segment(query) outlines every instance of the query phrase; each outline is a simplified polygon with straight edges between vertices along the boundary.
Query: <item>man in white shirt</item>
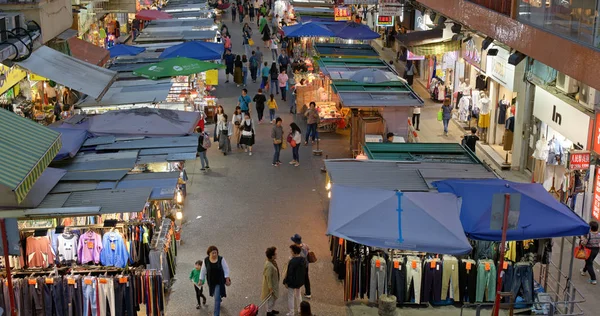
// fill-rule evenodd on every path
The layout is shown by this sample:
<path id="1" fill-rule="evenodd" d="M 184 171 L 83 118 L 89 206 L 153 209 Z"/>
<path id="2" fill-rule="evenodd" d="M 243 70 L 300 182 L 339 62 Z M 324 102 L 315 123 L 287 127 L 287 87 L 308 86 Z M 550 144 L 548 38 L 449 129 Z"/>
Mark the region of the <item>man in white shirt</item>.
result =
<path id="1" fill-rule="evenodd" d="M 420 122 L 421 108 L 417 106 L 415 106 L 414 108 L 413 106 L 412 122 L 413 128 L 414 126 L 417 131 L 420 131 L 419 126 Z"/>

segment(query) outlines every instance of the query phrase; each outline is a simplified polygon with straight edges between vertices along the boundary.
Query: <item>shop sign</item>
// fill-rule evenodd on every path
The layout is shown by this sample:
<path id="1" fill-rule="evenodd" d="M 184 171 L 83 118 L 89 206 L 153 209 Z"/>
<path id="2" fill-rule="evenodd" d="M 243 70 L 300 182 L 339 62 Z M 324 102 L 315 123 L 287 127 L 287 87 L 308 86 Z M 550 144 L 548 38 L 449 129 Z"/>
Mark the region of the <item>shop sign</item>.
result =
<path id="1" fill-rule="evenodd" d="M 389 16 L 398 16 L 402 15 L 403 8 L 403 4 L 400 3 L 396 0 L 379 0 L 379 6 L 378 11 L 380 15 Z"/>
<path id="2" fill-rule="evenodd" d="M 478 36 L 472 35 L 472 38 L 462 45 L 462 58 L 469 63 L 476 66 L 476 67 L 481 68 L 482 57 L 482 53 L 481 48 L 483 39 Z"/>
<path id="3" fill-rule="evenodd" d="M 42 76 L 31 73 L 29 75 L 29 80 L 32 81 L 48 81 L 48 79 Z"/>
<path id="4" fill-rule="evenodd" d="M 407 60 L 424 60 L 425 58 L 425 56 L 420 55 L 416 55 L 411 52 L 407 50 Z"/>
<path id="5" fill-rule="evenodd" d="M 590 121 L 590 116 L 545 90 L 536 85 L 534 101 L 533 115 L 545 123 L 551 128 L 582 148 L 586 148 L 587 144 Z"/>
<path id="6" fill-rule="evenodd" d="M 421 11 L 417 10 L 415 12 L 415 21 L 414 30 L 428 30 L 432 29 L 426 24 L 432 24 L 432 22 L 428 14 L 423 14 Z"/>
<path id="7" fill-rule="evenodd" d="M 590 165 L 590 152 L 586 151 L 573 151 L 569 153 L 569 169 L 572 170 L 585 170 L 589 169 Z"/>
<path id="8" fill-rule="evenodd" d="M 0 64 L 0 95 L 5 93 L 8 90 L 14 86 L 27 76 L 26 72 L 16 67 L 9 67 Z"/>
<path id="9" fill-rule="evenodd" d="M 334 9 L 334 20 L 337 21 L 350 21 L 352 17 L 352 12 L 350 8 L 346 6 L 336 6 Z"/>
<path id="10" fill-rule="evenodd" d="M 386 27 L 393 26 L 394 24 L 394 16 L 383 16 L 379 15 L 378 17 L 377 24 L 379 26 Z"/>
<path id="11" fill-rule="evenodd" d="M 598 154 L 600 154 L 600 113 L 598 113 L 596 114 L 595 125 L 595 132 L 593 136 L 594 137 L 593 150 L 595 152 Z"/>
<path id="12" fill-rule="evenodd" d="M 594 183 L 594 196 L 592 208 L 592 215 L 596 220 L 600 220 L 600 170 L 597 170 L 597 171 Z"/>
<path id="13" fill-rule="evenodd" d="M 495 56 L 488 56 L 486 73 L 493 79 L 512 92 L 514 89 L 514 80 L 515 66 L 508 64 L 508 60 L 510 53 L 506 50 L 500 47 L 492 47 L 498 50 L 498 54 Z"/>

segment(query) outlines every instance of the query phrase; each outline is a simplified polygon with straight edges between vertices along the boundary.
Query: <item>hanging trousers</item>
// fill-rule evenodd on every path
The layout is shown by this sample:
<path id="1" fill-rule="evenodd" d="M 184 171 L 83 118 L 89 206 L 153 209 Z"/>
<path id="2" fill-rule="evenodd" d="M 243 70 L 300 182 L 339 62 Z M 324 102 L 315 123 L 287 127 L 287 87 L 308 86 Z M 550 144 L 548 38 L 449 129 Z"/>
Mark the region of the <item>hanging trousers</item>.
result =
<path id="1" fill-rule="evenodd" d="M 406 295 L 407 301 L 410 297 L 410 291 L 411 282 L 413 283 L 414 293 L 415 303 L 420 304 L 421 300 L 421 283 L 422 267 L 420 257 L 408 256 L 406 264 L 407 271 L 406 286 L 407 290 Z"/>
<path id="2" fill-rule="evenodd" d="M 23 288 L 22 295 L 23 293 L 22 310 L 22 315 L 44 315 L 44 283 L 42 278 L 38 278 L 36 281 L 36 284 L 28 284 L 28 279 L 23 282 Z"/>
<path id="3" fill-rule="evenodd" d="M 115 315 L 115 301 L 114 278 L 103 278 L 98 280 L 98 290 L 99 308 L 99 312 L 101 316 L 106 315 L 107 309 L 107 304 L 108 302 L 108 307 L 110 311 L 110 315 Z M 106 283 L 103 283 L 103 280 L 106 280 Z"/>
<path id="4" fill-rule="evenodd" d="M 518 264 L 514 266 L 514 271 L 513 275 L 514 279 L 512 283 L 512 292 L 515 298 L 521 289 L 522 291 L 522 296 L 525 302 L 533 302 L 533 271 L 531 265 L 520 265 Z"/>
<path id="5" fill-rule="evenodd" d="M 130 284 L 132 283 L 132 279 L 129 277 L 126 283 L 121 283 L 115 278 L 115 291 L 116 316 L 125 316 L 134 315 L 133 300 L 133 288 Z"/>
<path id="6" fill-rule="evenodd" d="M 83 299 L 82 290 L 82 284 L 81 279 L 76 279 L 75 282 L 77 284 L 69 285 L 67 279 L 63 279 L 63 285 L 66 299 L 65 302 L 65 312 L 67 316 L 72 316 L 83 315 L 83 307 L 82 303 Z"/>
<path id="7" fill-rule="evenodd" d="M 369 302 L 376 302 L 379 296 L 387 293 L 386 288 L 386 260 L 382 257 L 374 256 L 371 260 L 371 270 L 370 283 Z M 379 261 L 379 267 L 375 266 L 378 259 Z"/>
<path id="8" fill-rule="evenodd" d="M 455 301 L 459 301 L 459 267 L 458 260 L 454 257 L 444 256 L 443 261 L 442 285 L 441 298 L 442 302 L 449 297 Z"/>
<path id="9" fill-rule="evenodd" d="M 512 291 L 512 285 L 514 282 L 514 269 L 512 265 L 513 264 L 508 264 L 507 269 L 504 270 L 504 275 L 502 278 L 502 291 L 504 292 L 508 292 Z M 509 297 L 503 297 L 501 302 L 507 302 L 509 301 Z"/>
<path id="10" fill-rule="evenodd" d="M 476 299 L 477 279 L 477 273 L 476 262 L 473 260 L 462 260 L 460 264 L 459 275 L 459 287 L 460 301 L 467 303 L 475 303 Z M 470 264 L 470 270 L 467 270 L 467 262 L 471 263 Z"/>
<path id="11" fill-rule="evenodd" d="M 422 301 L 427 302 L 432 301 L 437 302 L 441 301 L 442 281 L 442 265 L 441 260 L 436 260 L 434 265 L 432 268 L 432 260 L 425 262 L 423 269 L 423 294 L 421 298 Z"/>
<path id="12" fill-rule="evenodd" d="M 496 285 L 496 267 L 493 261 L 489 260 L 480 260 L 478 264 L 476 302 L 481 302 L 488 301 L 494 301 L 495 297 Z M 490 266 L 488 271 L 487 266 Z"/>
<path id="13" fill-rule="evenodd" d="M 395 264 L 396 263 L 392 264 L 391 271 L 391 283 L 390 294 L 396 296 L 397 300 L 397 303 L 403 303 L 406 299 L 406 294 L 407 290 L 406 285 L 406 264 L 400 260 L 393 260 L 399 262 L 398 268 L 394 268 Z"/>
<path id="14" fill-rule="evenodd" d="M 83 290 L 83 297 L 84 309 L 83 307 L 84 312 L 83 316 L 98 316 L 97 305 L 97 291 L 96 284 L 97 280 L 94 278 L 86 278 L 83 283 L 84 283 L 82 288 Z M 91 284 L 85 284 L 85 280 L 91 280 Z"/>
<path id="15" fill-rule="evenodd" d="M 65 315 L 63 300 L 66 299 L 62 279 L 60 278 L 53 278 L 53 284 L 44 284 L 43 289 L 43 293 L 45 307 L 45 311 L 46 315 Z"/>

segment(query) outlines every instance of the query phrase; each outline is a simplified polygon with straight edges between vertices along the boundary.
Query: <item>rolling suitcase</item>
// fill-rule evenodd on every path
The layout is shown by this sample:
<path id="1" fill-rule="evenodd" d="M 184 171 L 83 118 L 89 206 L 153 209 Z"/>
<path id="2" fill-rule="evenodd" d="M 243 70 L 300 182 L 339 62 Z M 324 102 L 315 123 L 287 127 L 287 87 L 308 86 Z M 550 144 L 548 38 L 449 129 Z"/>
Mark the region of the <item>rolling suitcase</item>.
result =
<path id="1" fill-rule="evenodd" d="M 260 305 L 250 304 L 244 307 L 244 309 L 240 312 L 239 316 L 257 316 L 260 308 L 267 303 L 267 301 L 271 298 L 272 292 L 267 298 L 260 303 Z"/>

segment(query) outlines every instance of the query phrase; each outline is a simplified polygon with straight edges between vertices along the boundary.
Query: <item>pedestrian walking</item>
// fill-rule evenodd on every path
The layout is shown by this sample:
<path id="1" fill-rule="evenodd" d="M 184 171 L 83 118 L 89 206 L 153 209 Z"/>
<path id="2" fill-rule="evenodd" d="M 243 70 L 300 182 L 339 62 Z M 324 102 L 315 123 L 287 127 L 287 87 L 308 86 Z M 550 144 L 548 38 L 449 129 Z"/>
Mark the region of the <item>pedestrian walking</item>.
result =
<path id="1" fill-rule="evenodd" d="M 236 21 L 237 5 L 236 6 L 235 4 L 231 6 L 231 10 L 232 22 L 235 22 Z"/>
<path id="2" fill-rule="evenodd" d="M 241 23 L 242 23 L 245 17 L 244 7 L 243 7 L 242 3 L 239 3 L 238 6 L 238 10 L 239 14 L 238 15 L 240 24 Z"/>
<path id="3" fill-rule="evenodd" d="M 202 305 L 206 305 L 207 300 L 203 293 L 203 286 L 200 282 L 200 275 L 203 262 L 202 260 L 199 260 L 195 262 L 195 267 L 190 273 L 189 279 L 193 284 L 195 292 L 197 303 L 196 309 L 200 309 L 201 305 L 201 298 L 202 300 Z"/>
<path id="4" fill-rule="evenodd" d="M 306 244 L 302 242 L 302 238 L 299 234 L 295 234 L 295 235 L 291 237 L 291 241 L 297 246 L 301 248 L 301 255 L 305 261 L 306 267 L 306 271 L 305 275 L 304 282 L 305 291 L 304 296 L 309 299 L 311 298 L 311 289 L 309 275 L 309 267 L 308 254 L 310 250 L 307 244 Z"/>
<path id="5" fill-rule="evenodd" d="M 412 60 L 408 60 L 406 63 L 404 77 L 409 85 L 411 86 L 413 85 L 414 75 L 416 71 L 415 65 L 414 64 Z"/>
<path id="6" fill-rule="evenodd" d="M 304 282 L 306 271 L 306 261 L 301 254 L 302 250 L 297 244 L 292 244 L 290 248 L 292 256 L 288 264 L 287 270 L 284 278 L 283 283 L 288 290 L 288 304 L 289 312 L 287 315 L 291 316 L 296 315 L 299 310 L 299 305 L 302 300 L 300 289 L 304 286 Z"/>
<path id="7" fill-rule="evenodd" d="M 418 131 L 420 131 L 419 127 L 420 123 L 421 107 L 417 106 L 415 106 L 414 108 L 413 106 L 412 119 L 412 124 L 414 128 Z"/>
<path id="8" fill-rule="evenodd" d="M 265 61 L 261 70 L 261 76 L 262 78 L 261 87 L 264 91 L 268 91 L 269 89 L 269 81 L 270 67 L 268 67 L 268 63 Z"/>
<path id="9" fill-rule="evenodd" d="M 278 106 L 275 99 L 273 94 L 271 92 L 270 97 L 270 98 L 267 103 L 268 108 L 269 108 L 270 122 L 272 125 L 275 121 L 275 115 L 276 111 L 278 108 Z"/>
<path id="10" fill-rule="evenodd" d="M 213 120 L 215 124 L 215 128 L 213 132 L 214 132 L 213 139 L 214 142 L 218 142 L 219 135 L 217 127 L 218 123 L 219 122 L 223 119 L 224 111 L 222 105 L 218 105 L 214 116 L 213 119 Z"/>
<path id="11" fill-rule="evenodd" d="M 242 83 L 244 87 L 246 87 L 248 74 L 249 66 L 249 60 L 248 60 L 246 55 L 243 55 L 242 58 Z"/>
<path id="12" fill-rule="evenodd" d="M 252 34 L 252 31 L 248 23 L 245 23 L 242 30 L 243 42 L 243 46 L 247 57 L 251 56 L 251 47 L 250 42 Z"/>
<path id="13" fill-rule="evenodd" d="M 273 62 L 270 68 L 270 75 L 271 81 L 270 83 L 271 87 L 270 91 L 272 95 L 273 93 L 274 90 L 276 95 L 280 94 L 279 93 L 278 82 L 278 78 L 279 74 L 276 63 L 274 62 Z"/>
<path id="14" fill-rule="evenodd" d="M 596 286 L 597 282 L 594 266 L 594 261 L 599 252 L 600 248 L 600 239 L 599 224 L 594 221 L 589 223 L 590 228 L 590 232 L 586 236 L 582 237 L 582 244 L 592 251 L 590 255 L 585 261 L 585 266 L 579 271 L 583 277 L 588 272 L 590 276 L 589 282 Z"/>
<path id="15" fill-rule="evenodd" d="M 312 314 L 310 302 L 307 301 L 302 301 L 300 304 L 300 316 L 315 316 Z"/>
<path id="16" fill-rule="evenodd" d="M 273 141 L 274 147 L 275 152 L 274 153 L 272 165 L 277 167 L 281 164 L 280 157 L 280 152 L 282 148 L 283 140 L 284 142 L 283 135 L 282 120 L 279 116 L 275 120 L 275 126 L 273 126 L 273 128 L 271 132 L 271 137 Z"/>
<path id="17" fill-rule="evenodd" d="M 209 290 L 209 296 L 214 297 L 215 303 L 213 316 L 220 316 L 220 307 L 222 299 L 226 297 L 226 286 L 231 286 L 231 280 L 229 276 L 230 272 L 227 263 L 223 257 L 219 256 L 219 249 L 215 246 L 210 246 L 207 251 L 207 256 L 204 261 L 200 274 L 200 279 L 202 284 L 207 283 Z"/>
<path id="18" fill-rule="evenodd" d="M 291 131 L 290 129 L 290 133 L 288 137 L 289 142 L 292 149 L 293 156 L 293 160 L 288 163 L 297 167 L 300 165 L 299 160 L 299 149 L 301 142 L 302 138 L 301 135 L 301 131 L 299 127 L 296 123 L 292 122 L 290 125 Z"/>
<path id="19" fill-rule="evenodd" d="M 254 19 L 256 13 L 256 10 L 254 9 L 254 5 L 252 4 L 249 9 L 249 17 L 251 23 L 252 21 L 253 23 Z"/>
<path id="20" fill-rule="evenodd" d="M 312 141 L 313 145 L 318 138 L 318 124 L 320 119 L 318 111 L 316 108 L 316 104 L 314 101 L 309 104 L 310 108 L 306 111 L 305 116 L 307 119 L 307 133 L 305 137 L 305 145 L 309 144 L 308 143 L 309 137 L 313 136 L 312 137 Z"/>
<path id="21" fill-rule="evenodd" d="M 202 127 L 198 126 L 196 128 L 196 133 L 200 134 L 199 135 L 198 138 L 197 153 L 201 163 L 201 171 L 206 171 L 204 170 L 209 169 L 209 162 L 207 158 L 206 153 L 207 149 L 205 143 L 205 139 L 208 139 L 208 144 L 210 144 L 210 136 L 202 130 Z"/>
<path id="22" fill-rule="evenodd" d="M 293 90 L 291 94 L 292 98 L 292 101 L 290 107 L 290 113 L 292 114 L 296 114 L 297 109 L 296 100 L 297 96 L 297 92 L 298 88 L 304 86 L 305 84 L 305 79 L 303 78 L 293 86 Z"/>
<path id="23" fill-rule="evenodd" d="M 243 88 L 240 97 L 238 98 L 238 102 L 237 107 L 238 105 L 241 109 L 242 113 L 249 114 L 250 112 L 250 105 L 252 101 L 248 95 L 247 94 L 248 92 L 246 88 Z"/>
<path id="24" fill-rule="evenodd" d="M 234 73 L 233 71 L 234 77 L 234 81 L 238 88 L 242 83 L 243 85 L 243 63 L 240 55 L 235 56 L 234 69 Z"/>
<path id="25" fill-rule="evenodd" d="M 260 74 L 262 68 L 263 60 L 264 56 L 258 45 L 255 48 L 255 56 L 258 63 L 257 72 L 257 74 Z"/>
<path id="26" fill-rule="evenodd" d="M 278 46 L 276 37 L 273 35 L 274 36 L 271 36 L 270 50 L 271 48 L 272 57 L 274 62 L 277 61 L 278 55 Z"/>
<path id="27" fill-rule="evenodd" d="M 287 70 L 290 63 L 290 60 L 288 56 L 287 55 L 286 51 L 282 49 L 280 54 L 277 60 L 278 61 L 279 69 L 288 71 Z"/>
<path id="28" fill-rule="evenodd" d="M 217 125 L 217 128 L 219 136 L 219 147 L 223 154 L 223 155 L 227 155 L 227 153 L 231 152 L 231 146 L 230 139 L 233 133 L 232 125 L 228 120 L 228 116 L 224 113 L 221 120 Z"/>
<path id="29" fill-rule="evenodd" d="M 236 106 L 235 110 L 232 116 L 233 140 L 235 142 L 238 149 L 241 148 L 240 142 L 241 132 L 241 124 L 243 120 L 244 116 L 244 115 L 241 110 L 240 106 Z"/>
<path id="30" fill-rule="evenodd" d="M 281 91 L 282 102 L 283 101 L 287 101 L 286 96 L 287 89 L 288 87 L 288 83 L 289 77 L 287 76 L 285 68 L 281 68 L 280 74 L 278 76 L 278 85 Z"/>
<path id="31" fill-rule="evenodd" d="M 271 31 L 269 27 L 268 28 L 268 23 L 267 18 L 264 16 L 260 18 L 259 25 L 259 31 L 261 35 L 261 39 L 262 39 L 264 43 L 264 47 L 269 50 L 269 42 L 271 39 Z"/>
<path id="32" fill-rule="evenodd" d="M 277 251 L 276 247 L 270 247 L 265 251 L 267 259 L 265 262 L 263 272 L 263 278 L 261 296 L 261 300 L 265 300 L 269 297 L 266 308 L 267 308 L 267 316 L 270 316 L 279 314 L 279 311 L 274 310 L 275 304 L 279 296 L 279 286 L 280 272 L 276 261 L 277 257 Z"/>
<path id="33" fill-rule="evenodd" d="M 251 77 L 253 83 L 256 83 L 257 75 L 257 74 L 259 63 L 256 57 L 256 52 L 254 51 L 252 51 L 252 55 L 249 60 L 250 71 Z"/>
<path id="34" fill-rule="evenodd" d="M 450 105 L 450 101 L 448 100 L 444 100 L 444 104 L 441 108 L 443 125 L 444 132 L 444 136 L 448 136 L 448 125 L 451 118 L 453 109 Z"/>
<path id="35" fill-rule="evenodd" d="M 244 113 L 244 119 L 240 127 L 241 133 L 240 143 L 246 153 L 247 151 L 251 157 L 252 153 L 252 147 L 255 142 L 255 135 L 254 126 L 250 117 L 249 113 Z"/>
<path id="36" fill-rule="evenodd" d="M 235 60 L 235 56 L 232 54 L 230 49 L 227 49 L 225 52 L 224 60 L 226 68 L 226 79 L 225 83 L 229 83 L 229 76 L 232 75 L 234 76 L 234 82 L 235 80 L 234 70 Z"/>
<path id="37" fill-rule="evenodd" d="M 260 124 L 261 122 L 262 124 L 265 107 L 265 104 L 267 100 L 265 95 L 263 94 L 263 90 L 259 87 L 258 92 L 254 97 L 253 100 L 255 102 L 255 106 L 257 111 L 258 120 Z"/>

